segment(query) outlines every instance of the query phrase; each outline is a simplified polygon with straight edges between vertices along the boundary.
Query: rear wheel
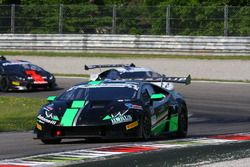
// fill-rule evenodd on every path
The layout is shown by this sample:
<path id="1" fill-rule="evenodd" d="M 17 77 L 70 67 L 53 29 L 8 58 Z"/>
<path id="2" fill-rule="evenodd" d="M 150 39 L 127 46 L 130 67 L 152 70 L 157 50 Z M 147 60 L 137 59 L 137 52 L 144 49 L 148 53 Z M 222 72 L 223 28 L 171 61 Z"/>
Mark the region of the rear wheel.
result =
<path id="1" fill-rule="evenodd" d="M 186 110 L 183 106 L 182 109 L 181 113 L 179 113 L 178 124 L 178 130 L 176 134 L 176 137 L 181 138 L 185 138 L 187 136 L 188 126 L 188 119 Z"/>
<path id="2" fill-rule="evenodd" d="M 4 78 L 6 77 L 2 78 L 0 85 L 1 83 L 1 91 L 7 92 L 9 89 L 9 82 L 8 78 Z"/>
<path id="3" fill-rule="evenodd" d="M 41 139 L 41 141 L 45 144 L 59 144 L 61 141 L 61 139 Z"/>
<path id="4" fill-rule="evenodd" d="M 150 138 L 151 134 L 151 120 L 148 114 L 145 114 L 142 119 L 141 125 L 142 137 L 144 140 L 148 140 Z"/>

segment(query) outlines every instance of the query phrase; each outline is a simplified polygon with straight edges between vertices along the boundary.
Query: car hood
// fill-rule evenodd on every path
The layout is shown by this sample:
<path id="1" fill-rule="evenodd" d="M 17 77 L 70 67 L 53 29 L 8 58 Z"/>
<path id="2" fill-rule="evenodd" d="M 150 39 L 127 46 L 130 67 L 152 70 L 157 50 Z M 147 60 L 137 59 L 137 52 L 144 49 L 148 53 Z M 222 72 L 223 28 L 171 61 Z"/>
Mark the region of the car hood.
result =
<path id="1" fill-rule="evenodd" d="M 118 124 L 124 122 L 128 122 L 132 120 L 132 115 L 131 111 L 134 109 L 138 110 L 142 110 L 142 106 L 133 104 L 131 102 L 107 101 L 103 100 L 101 101 L 84 101 L 84 106 L 77 108 L 72 108 L 72 102 L 60 101 L 55 101 L 47 105 L 43 106 L 38 115 L 39 119 L 43 117 L 46 119 L 56 121 L 52 124 L 63 126 L 86 126 L 86 125 L 90 126 L 101 125 L 114 124 Z M 47 123 L 51 123 L 48 120 Z M 122 121 L 119 120 L 122 119 Z"/>
<path id="2" fill-rule="evenodd" d="M 8 75 L 11 76 L 26 77 L 30 76 L 33 77 L 40 76 L 44 77 L 48 77 L 52 75 L 48 72 L 46 71 L 39 71 L 31 70 L 27 70 L 25 71 L 14 71 L 8 72 Z"/>

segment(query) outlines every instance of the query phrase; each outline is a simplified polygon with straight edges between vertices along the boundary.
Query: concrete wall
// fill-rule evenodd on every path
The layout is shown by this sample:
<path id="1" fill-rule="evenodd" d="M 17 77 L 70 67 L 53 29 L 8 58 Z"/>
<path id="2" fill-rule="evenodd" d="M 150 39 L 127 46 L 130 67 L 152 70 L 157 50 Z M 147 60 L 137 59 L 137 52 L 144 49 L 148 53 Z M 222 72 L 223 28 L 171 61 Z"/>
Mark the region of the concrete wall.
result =
<path id="1" fill-rule="evenodd" d="M 145 35 L 124 35 L 90 34 L 20 34 L 0 34 L 0 50 L 30 50 L 37 51 L 35 50 L 44 51 L 76 51 L 91 52 L 114 53 L 126 53 L 149 54 L 163 54 L 186 55 L 250 55 L 250 37 L 229 37 L 207 36 L 167 36 Z"/>

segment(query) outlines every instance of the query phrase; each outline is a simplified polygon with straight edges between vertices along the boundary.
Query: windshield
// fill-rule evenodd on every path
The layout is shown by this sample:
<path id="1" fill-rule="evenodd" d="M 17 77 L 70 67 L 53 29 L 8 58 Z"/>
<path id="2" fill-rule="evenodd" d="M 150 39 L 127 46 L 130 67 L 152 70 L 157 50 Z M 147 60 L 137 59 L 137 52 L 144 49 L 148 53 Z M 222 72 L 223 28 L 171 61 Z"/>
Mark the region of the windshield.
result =
<path id="1" fill-rule="evenodd" d="M 10 64 L 3 66 L 3 67 L 6 72 L 11 72 L 22 71 L 29 70 L 40 71 L 44 70 L 40 67 L 32 64 Z"/>
<path id="2" fill-rule="evenodd" d="M 123 79 L 132 78 L 130 79 L 135 79 L 139 78 L 137 79 L 144 78 L 158 78 L 162 76 L 160 74 L 149 71 L 141 71 L 139 72 L 126 72 L 121 74 L 121 78 Z"/>
<path id="3" fill-rule="evenodd" d="M 131 99 L 135 98 L 136 94 L 136 90 L 132 88 L 124 87 L 97 87 L 93 88 L 76 88 L 70 89 L 57 98 L 57 100 L 64 100 L 68 101 L 75 100 L 89 100 L 93 101 L 104 100 L 116 100 Z"/>

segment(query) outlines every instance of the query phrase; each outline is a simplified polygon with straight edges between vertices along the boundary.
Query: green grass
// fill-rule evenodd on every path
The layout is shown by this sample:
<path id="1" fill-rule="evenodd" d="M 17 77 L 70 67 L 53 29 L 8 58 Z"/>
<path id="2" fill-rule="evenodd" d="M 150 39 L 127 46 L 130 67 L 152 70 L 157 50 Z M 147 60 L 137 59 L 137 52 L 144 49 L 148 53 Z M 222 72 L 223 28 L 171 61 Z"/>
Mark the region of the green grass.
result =
<path id="1" fill-rule="evenodd" d="M 121 58 L 164 58 L 185 59 L 202 59 L 211 60 L 215 59 L 220 60 L 250 60 L 250 56 L 194 56 L 174 55 L 164 55 L 158 54 L 160 55 L 150 54 L 121 54 L 101 53 L 95 53 L 75 52 L 50 52 L 30 51 L 0 51 L 0 55 L 7 55 L 11 56 L 12 55 L 14 56 L 18 55 L 33 56 L 40 56 L 59 57 L 91 57 L 116 58 L 120 59 Z"/>
<path id="2" fill-rule="evenodd" d="M 25 131 L 30 130 L 35 126 L 36 116 L 39 110 L 43 104 L 46 104 L 46 99 L 25 98 L 15 97 L 0 97 L 0 132 L 13 131 Z"/>

